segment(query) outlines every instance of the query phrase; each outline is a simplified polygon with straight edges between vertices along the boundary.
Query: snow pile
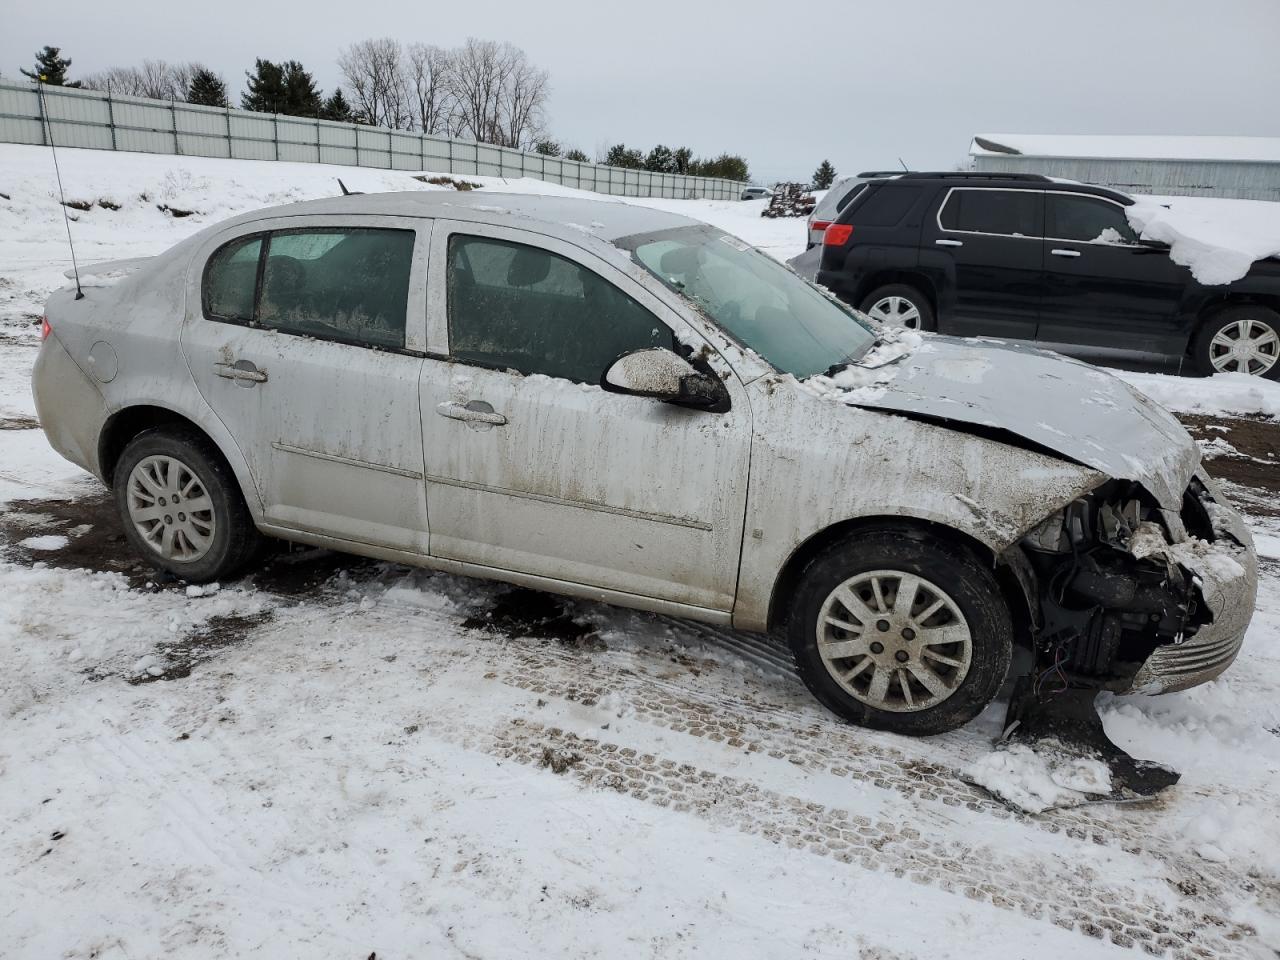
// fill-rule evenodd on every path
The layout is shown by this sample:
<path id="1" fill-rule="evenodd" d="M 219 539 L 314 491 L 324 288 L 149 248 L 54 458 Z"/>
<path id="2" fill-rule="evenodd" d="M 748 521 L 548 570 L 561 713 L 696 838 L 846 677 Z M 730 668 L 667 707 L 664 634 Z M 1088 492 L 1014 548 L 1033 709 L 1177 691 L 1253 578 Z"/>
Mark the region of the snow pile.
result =
<path id="1" fill-rule="evenodd" d="M 978 759 L 963 770 L 965 779 L 988 790 L 1006 802 L 1028 813 L 1038 814 L 1053 808 L 1077 806 L 1097 797 L 1111 794 L 1110 770 L 1101 761 L 1071 755 L 1046 739 L 1034 747 L 1024 744 L 1008 744 Z"/>
<path id="2" fill-rule="evenodd" d="M 1260 414 L 1265 416 L 1280 417 L 1280 383 L 1259 377 L 1240 373 L 1222 373 L 1200 379 L 1114 370 L 1109 371 L 1135 388 L 1150 399 L 1171 411 L 1183 413 L 1234 415 Z"/>
<path id="3" fill-rule="evenodd" d="M 1273 203 L 1197 198 L 1180 198 L 1167 204 L 1161 199 L 1143 197 L 1125 210 L 1130 223 L 1143 239 L 1170 244 L 1169 255 L 1174 262 L 1189 267 L 1196 280 L 1205 285 L 1227 284 L 1246 276 L 1255 261 L 1280 255 L 1280 204 Z"/>
<path id="4" fill-rule="evenodd" d="M 895 362 L 924 348 L 924 337 L 916 331 L 881 327 L 880 338 L 868 353 L 858 361 L 847 364 L 831 375 L 816 375 L 801 381 L 801 386 L 815 396 L 850 404 L 873 401 L 884 395 L 886 385 L 897 376 L 901 367 Z"/>

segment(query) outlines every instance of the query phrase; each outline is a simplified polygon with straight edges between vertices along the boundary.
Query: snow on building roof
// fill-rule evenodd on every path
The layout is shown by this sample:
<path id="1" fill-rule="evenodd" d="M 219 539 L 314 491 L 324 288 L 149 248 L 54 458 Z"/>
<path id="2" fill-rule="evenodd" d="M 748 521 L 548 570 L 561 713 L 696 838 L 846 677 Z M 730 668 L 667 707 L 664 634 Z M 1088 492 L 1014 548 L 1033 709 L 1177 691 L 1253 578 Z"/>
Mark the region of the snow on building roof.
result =
<path id="1" fill-rule="evenodd" d="M 1154 136 L 1132 135 L 981 134 L 974 137 L 970 150 L 972 157 L 1004 154 L 1055 157 L 1127 159 L 1213 160 L 1280 163 L 1280 137 L 1218 136 Z"/>

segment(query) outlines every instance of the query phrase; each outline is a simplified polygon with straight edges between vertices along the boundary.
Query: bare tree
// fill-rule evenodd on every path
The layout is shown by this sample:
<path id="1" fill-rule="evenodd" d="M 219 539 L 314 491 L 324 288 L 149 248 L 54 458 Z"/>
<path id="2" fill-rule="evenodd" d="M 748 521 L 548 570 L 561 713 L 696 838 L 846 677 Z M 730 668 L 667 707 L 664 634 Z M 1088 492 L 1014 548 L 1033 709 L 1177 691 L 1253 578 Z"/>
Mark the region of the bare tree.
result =
<path id="1" fill-rule="evenodd" d="M 459 132 L 478 141 L 512 147 L 530 146 L 542 130 L 545 106 L 549 91 L 549 76 L 547 72 L 532 65 L 523 51 L 511 44 L 470 38 L 452 56 L 452 87 L 459 117 Z"/>
<path id="2" fill-rule="evenodd" d="M 338 63 L 346 81 L 354 111 L 366 123 L 395 129 L 412 129 L 414 118 L 409 99 L 409 92 L 404 59 L 400 44 L 391 37 L 361 41 L 353 44 L 340 54 Z"/>
<path id="3" fill-rule="evenodd" d="M 412 42 L 406 49 L 407 87 L 416 113 L 415 122 L 423 133 L 450 136 L 454 131 L 456 116 L 451 86 L 452 56 L 450 52 L 438 46 Z"/>
<path id="4" fill-rule="evenodd" d="M 198 62 L 178 63 L 174 64 L 158 59 L 144 60 L 141 66 L 129 67 L 114 67 L 86 77 L 83 84 L 86 88 L 133 96 L 171 100 L 185 100 L 193 75 L 204 66 Z"/>

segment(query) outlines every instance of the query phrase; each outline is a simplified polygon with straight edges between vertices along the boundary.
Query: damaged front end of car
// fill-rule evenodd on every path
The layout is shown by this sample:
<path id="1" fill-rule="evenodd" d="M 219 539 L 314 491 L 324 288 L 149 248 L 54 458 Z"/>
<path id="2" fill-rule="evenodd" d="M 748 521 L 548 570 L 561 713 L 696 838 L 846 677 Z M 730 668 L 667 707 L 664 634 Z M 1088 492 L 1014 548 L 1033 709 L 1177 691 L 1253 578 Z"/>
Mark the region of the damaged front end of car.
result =
<path id="1" fill-rule="evenodd" d="M 1006 722 L 1006 737 L 1033 739 L 1055 738 L 1107 760 L 1121 795 L 1148 795 L 1178 779 L 1172 771 L 1131 758 L 1107 739 L 1093 704 L 1098 692 L 1155 694 L 1186 689 L 1217 677 L 1235 660 L 1252 614 L 1257 588 L 1257 566 L 1252 540 L 1242 520 L 1217 492 L 1202 469 L 1189 482 L 1179 511 L 1166 510 L 1138 483 L 1113 479 L 1064 507 L 1024 535 L 1015 547 L 1022 580 L 1033 587 L 1031 614 L 1033 665 L 1017 682 Z"/>

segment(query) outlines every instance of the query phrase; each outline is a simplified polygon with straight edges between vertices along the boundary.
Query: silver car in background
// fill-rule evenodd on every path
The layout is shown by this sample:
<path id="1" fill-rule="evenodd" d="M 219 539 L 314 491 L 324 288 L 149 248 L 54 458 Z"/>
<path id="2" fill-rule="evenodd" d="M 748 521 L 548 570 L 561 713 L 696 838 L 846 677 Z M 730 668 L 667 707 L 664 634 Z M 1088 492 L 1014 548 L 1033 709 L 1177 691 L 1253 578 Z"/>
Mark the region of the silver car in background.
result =
<path id="1" fill-rule="evenodd" d="M 1117 378 L 1038 350 L 884 331 L 730 234 L 687 218 L 623 202 L 431 192 L 351 196 L 260 210 L 208 228 L 153 259 L 102 265 L 85 277 L 83 299 L 64 289 L 50 299 L 33 384 L 41 424 L 54 448 L 111 487 L 130 545 L 157 566 L 193 583 L 233 576 L 253 561 L 267 536 L 787 637 L 804 680 L 820 701 L 848 720 L 914 735 L 947 731 L 977 716 L 1005 680 L 1015 642 L 1074 682 L 1121 692 L 1176 690 L 1217 676 L 1236 656 L 1253 609 L 1257 565 L 1249 533 L 1200 466 L 1198 448 L 1178 422 Z"/>

